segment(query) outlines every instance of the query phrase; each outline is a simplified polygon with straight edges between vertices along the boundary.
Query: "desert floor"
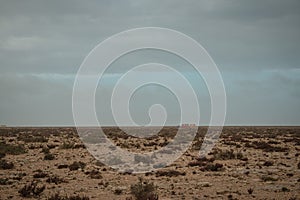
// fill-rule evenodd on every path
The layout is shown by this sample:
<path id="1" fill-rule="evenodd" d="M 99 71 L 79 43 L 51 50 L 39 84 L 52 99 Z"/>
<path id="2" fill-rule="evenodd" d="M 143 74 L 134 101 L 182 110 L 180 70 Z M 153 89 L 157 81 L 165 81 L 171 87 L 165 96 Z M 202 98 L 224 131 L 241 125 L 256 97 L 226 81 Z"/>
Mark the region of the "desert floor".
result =
<path id="1" fill-rule="evenodd" d="M 300 127 L 224 127 L 221 136 L 213 150 L 204 158 L 199 159 L 198 153 L 207 129 L 206 127 L 200 127 L 191 147 L 178 159 L 171 165 L 159 170 L 142 174 L 136 174 L 129 172 L 122 173 L 103 164 L 95 159 L 89 152 L 79 138 L 75 128 L 57 128 L 1 127 L 0 132 L 0 199 L 78 199 L 135 199 L 132 187 L 142 179 L 142 185 L 154 183 L 152 194 L 158 194 L 158 199 L 292 199 L 300 199 Z M 115 144 L 130 151 L 137 152 L 145 152 L 160 148 L 168 143 L 173 138 L 177 131 L 177 127 L 164 127 L 158 135 L 145 139 L 128 136 L 118 128 L 110 127 L 104 127 L 104 132 Z"/>

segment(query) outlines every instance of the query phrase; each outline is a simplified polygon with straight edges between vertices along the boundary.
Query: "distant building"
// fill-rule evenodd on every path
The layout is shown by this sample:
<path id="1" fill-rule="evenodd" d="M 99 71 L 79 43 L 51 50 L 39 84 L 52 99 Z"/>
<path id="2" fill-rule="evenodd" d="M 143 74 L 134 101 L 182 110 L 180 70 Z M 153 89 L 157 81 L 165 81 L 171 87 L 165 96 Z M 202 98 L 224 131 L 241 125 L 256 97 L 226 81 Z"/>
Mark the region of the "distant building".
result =
<path id="1" fill-rule="evenodd" d="M 192 127 L 196 127 L 196 124 L 182 124 L 181 127 L 188 128 Z"/>
<path id="2" fill-rule="evenodd" d="M 4 125 L 0 125 L 0 127 L 1 127 L 3 128 L 8 126 Z"/>

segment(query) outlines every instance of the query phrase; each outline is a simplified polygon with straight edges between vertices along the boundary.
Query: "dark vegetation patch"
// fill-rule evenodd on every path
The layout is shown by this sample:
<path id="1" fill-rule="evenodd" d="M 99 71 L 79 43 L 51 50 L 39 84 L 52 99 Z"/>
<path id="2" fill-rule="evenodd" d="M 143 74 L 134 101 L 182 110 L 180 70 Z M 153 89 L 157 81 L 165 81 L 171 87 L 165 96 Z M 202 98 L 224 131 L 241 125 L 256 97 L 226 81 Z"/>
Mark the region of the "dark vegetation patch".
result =
<path id="1" fill-rule="evenodd" d="M 283 192 L 289 192 L 291 190 L 286 187 L 282 187 L 281 190 Z"/>
<path id="2" fill-rule="evenodd" d="M 185 176 L 186 174 L 185 172 L 181 172 L 174 170 L 170 170 L 168 171 L 157 171 L 156 173 L 156 177 L 165 176 L 170 177 Z"/>
<path id="3" fill-rule="evenodd" d="M 0 142 L 0 154 L 4 154 L 4 155 L 6 154 L 17 155 L 26 153 L 26 151 L 23 145 L 19 145 L 7 144 L 4 142 Z"/>
<path id="4" fill-rule="evenodd" d="M 254 191 L 254 189 L 252 188 L 249 188 L 247 191 L 249 192 L 247 193 L 251 195 Z"/>
<path id="5" fill-rule="evenodd" d="M 15 175 L 11 177 L 11 179 L 19 181 L 24 177 L 26 176 L 26 173 L 19 173 L 15 174 Z"/>
<path id="6" fill-rule="evenodd" d="M 14 183 L 7 178 L 0 178 L 0 185 L 12 185 L 10 184 Z"/>
<path id="7" fill-rule="evenodd" d="M 14 164 L 11 162 L 6 161 L 5 159 L 1 159 L 0 162 L 0 169 L 6 170 L 9 169 L 13 169 L 14 168 Z"/>
<path id="8" fill-rule="evenodd" d="M 54 175 L 49 177 L 46 179 L 47 184 L 48 183 L 52 183 L 56 184 L 65 183 L 66 181 L 62 178 L 58 177 L 60 176 Z"/>
<path id="9" fill-rule="evenodd" d="M 59 164 L 57 168 L 60 169 L 68 168 L 70 166 L 66 164 L 60 164 L 60 166 Z"/>
<path id="10" fill-rule="evenodd" d="M 52 195 L 47 199 L 50 200 L 89 200 L 90 198 L 86 196 L 74 195 L 69 196 L 67 195 L 61 195 L 58 193 Z"/>
<path id="11" fill-rule="evenodd" d="M 81 143 L 77 144 L 79 143 L 71 142 L 63 142 L 63 144 L 59 147 L 62 149 L 72 149 L 85 148 L 85 145 Z"/>
<path id="12" fill-rule="evenodd" d="M 149 181 L 142 181 L 144 180 L 140 178 L 138 182 L 138 183 L 131 185 L 130 189 L 131 191 L 132 196 L 137 200 L 158 200 L 159 196 L 158 198 L 157 187 L 152 183 L 147 182 Z"/>
<path id="13" fill-rule="evenodd" d="M 92 171 L 88 171 L 84 173 L 87 174 L 90 178 L 95 179 L 101 179 L 102 177 L 101 173 L 97 170 L 90 170 Z"/>
<path id="14" fill-rule="evenodd" d="M 43 147 L 41 152 L 45 154 L 46 154 L 50 153 L 50 149 L 47 147 Z"/>
<path id="15" fill-rule="evenodd" d="M 266 152 L 286 152 L 290 149 L 286 147 L 283 147 L 271 145 L 270 144 L 263 141 L 254 141 L 250 143 L 246 143 L 245 147 L 255 148 L 256 149 L 260 149 Z"/>
<path id="16" fill-rule="evenodd" d="M 33 176 L 33 178 L 44 178 L 48 176 L 48 173 L 44 172 L 41 170 L 36 170 L 36 172 Z"/>
<path id="17" fill-rule="evenodd" d="M 45 185 L 41 186 L 38 186 L 37 182 L 33 181 L 32 182 L 26 185 L 25 185 L 18 191 L 21 196 L 24 197 L 36 197 L 40 195 L 45 189 Z"/>
<path id="18" fill-rule="evenodd" d="M 44 143 L 48 142 L 48 138 L 44 136 L 40 136 L 26 135 L 19 135 L 17 138 L 18 141 L 24 141 L 26 143 Z"/>
<path id="19" fill-rule="evenodd" d="M 213 164 L 210 163 L 206 164 L 207 165 L 201 167 L 200 170 L 203 171 L 221 171 L 225 168 L 223 168 L 223 164 L 217 163 Z"/>
<path id="20" fill-rule="evenodd" d="M 47 147 L 50 149 L 54 149 L 54 148 L 59 146 L 60 145 L 51 143 L 49 144 L 48 142 Z"/>
<path id="21" fill-rule="evenodd" d="M 274 164 L 274 162 L 272 161 L 265 161 L 263 165 L 264 166 L 273 166 Z"/>
<path id="22" fill-rule="evenodd" d="M 276 181 L 279 179 L 271 176 L 265 175 L 264 174 L 261 178 L 261 180 L 265 182 L 269 181 L 273 181 L 271 182 Z"/>
<path id="23" fill-rule="evenodd" d="M 50 153 L 46 153 L 44 156 L 44 160 L 54 160 L 55 158 L 55 156 L 54 155 Z"/>
<path id="24" fill-rule="evenodd" d="M 74 161 L 70 166 L 69 164 L 69 169 L 72 171 L 80 169 L 85 169 L 83 168 L 87 165 L 83 162 L 79 161 L 80 162 Z"/>
<path id="25" fill-rule="evenodd" d="M 224 160 L 237 159 L 245 161 L 249 160 L 240 152 L 234 152 L 234 150 L 233 149 L 227 150 L 216 149 L 209 154 L 212 155 L 213 155 L 216 160 Z"/>
<path id="26" fill-rule="evenodd" d="M 205 157 L 202 157 L 198 158 L 195 160 L 188 163 L 188 166 L 193 167 L 198 166 L 202 167 L 200 166 L 204 166 L 208 164 L 209 163 L 210 163 L 214 162 L 215 158 L 213 157 L 209 158 Z"/>
<path id="27" fill-rule="evenodd" d="M 4 153 L 0 153 L 0 159 L 4 158 L 6 154 Z"/>
<path id="28" fill-rule="evenodd" d="M 114 194 L 119 195 L 121 195 L 123 192 L 124 191 L 120 188 L 116 188 L 114 191 Z"/>

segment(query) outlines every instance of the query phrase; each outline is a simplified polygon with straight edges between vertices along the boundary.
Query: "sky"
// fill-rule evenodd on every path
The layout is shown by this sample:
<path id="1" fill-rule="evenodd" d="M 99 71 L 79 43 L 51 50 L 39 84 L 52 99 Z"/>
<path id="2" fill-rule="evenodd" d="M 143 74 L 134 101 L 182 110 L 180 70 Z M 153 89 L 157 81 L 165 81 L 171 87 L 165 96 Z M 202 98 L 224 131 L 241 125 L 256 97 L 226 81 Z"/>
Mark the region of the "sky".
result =
<path id="1" fill-rule="evenodd" d="M 300 125 L 300 11 L 300 1 L 296 0 L 212 0 L 208 1 L 200 0 L 183 1 L 179 0 L 147 1 L 120 0 L 76 1 L 29 1 L 0 0 L 0 123 L 12 126 L 73 126 L 72 103 L 72 92 L 76 73 L 87 54 L 98 44 L 110 36 L 129 29 L 144 27 L 162 27 L 177 30 L 193 38 L 205 48 L 217 65 L 223 78 L 227 96 L 227 104 L 226 125 Z M 154 50 L 145 50 L 138 52 L 134 52 L 121 58 L 111 65 L 110 70 L 99 84 L 96 95 L 97 114 L 102 123 L 106 125 L 114 124 L 109 101 L 103 94 L 109 94 L 121 74 L 113 68 L 129 69 L 137 64 L 152 62 L 164 63 L 181 70 L 191 83 L 198 97 L 201 110 L 201 124 L 208 124 L 210 116 L 210 99 L 204 82 L 196 73 L 189 71 L 190 65 L 174 55 Z M 140 125 L 149 123 L 148 109 L 152 104 L 161 103 L 168 113 L 167 124 L 180 124 L 178 102 L 175 97 L 169 90 L 153 85 L 142 87 L 133 95 L 130 110 L 133 119 Z M 161 71 L 144 72 L 140 76 L 165 76 Z"/>

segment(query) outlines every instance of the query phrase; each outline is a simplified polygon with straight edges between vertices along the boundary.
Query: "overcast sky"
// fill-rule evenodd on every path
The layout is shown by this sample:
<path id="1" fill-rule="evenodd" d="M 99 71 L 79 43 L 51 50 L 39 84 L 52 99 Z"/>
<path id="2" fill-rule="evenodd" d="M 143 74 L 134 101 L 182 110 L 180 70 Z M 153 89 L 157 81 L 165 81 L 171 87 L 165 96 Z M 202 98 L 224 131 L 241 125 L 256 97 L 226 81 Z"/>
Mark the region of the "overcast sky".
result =
<path id="1" fill-rule="evenodd" d="M 223 77 L 227 94 L 227 125 L 300 125 L 300 1 L 296 0 L 235 0 L 211 0 L 207 1 L 195 0 L 184 1 L 180 0 L 148 1 L 141 0 L 131 1 L 124 0 L 114 1 L 53 1 L 26 1 L 0 0 L 0 124 L 15 125 L 74 125 L 72 114 L 72 89 L 75 75 L 84 58 L 97 44 L 113 34 L 129 29 L 148 26 L 164 27 L 180 31 L 195 39 L 207 50 L 216 63 Z M 131 105 L 132 117 L 142 124 L 149 119 L 147 111 L 152 104 L 161 102 L 169 113 L 169 124 L 178 124 L 178 103 L 173 95 L 166 90 L 151 85 L 135 94 L 135 103 Z M 128 66 L 154 61 L 185 68 L 186 63 L 173 56 L 155 51 L 143 51 L 119 60 L 113 66 Z M 113 120 L 109 113 L 107 99 L 101 99 L 102 94 L 113 87 L 113 83 L 119 78 L 112 72 L 106 78 L 106 87 L 97 91 L 97 113 L 104 124 L 111 124 Z M 203 111 L 203 125 L 209 118 L 209 98 L 203 82 L 194 74 L 189 74 L 189 79 L 196 91 Z M 155 99 L 143 98 L 144 94 L 155 94 Z"/>

